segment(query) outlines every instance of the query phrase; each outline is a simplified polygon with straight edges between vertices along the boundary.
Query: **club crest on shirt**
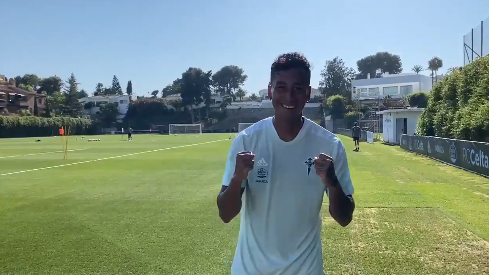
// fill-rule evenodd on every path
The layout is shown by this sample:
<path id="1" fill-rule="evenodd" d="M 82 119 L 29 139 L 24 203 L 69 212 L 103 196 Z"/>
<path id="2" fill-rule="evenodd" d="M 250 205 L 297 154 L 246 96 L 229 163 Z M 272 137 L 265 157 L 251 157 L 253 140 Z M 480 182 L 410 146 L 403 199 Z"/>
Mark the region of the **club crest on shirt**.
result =
<path id="1" fill-rule="evenodd" d="M 307 167 L 307 173 L 309 176 L 312 168 L 312 166 L 314 163 L 312 158 L 309 158 L 304 162 Z"/>
<path id="2" fill-rule="evenodd" d="M 257 160 L 256 166 L 260 167 L 256 170 L 256 176 L 257 178 L 255 182 L 258 183 L 268 183 L 267 176 L 268 178 L 268 170 L 265 168 L 263 167 L 268 167 L 268 163 L 263 159 L 265 158 L 261 158 L 258 162 Z"/>

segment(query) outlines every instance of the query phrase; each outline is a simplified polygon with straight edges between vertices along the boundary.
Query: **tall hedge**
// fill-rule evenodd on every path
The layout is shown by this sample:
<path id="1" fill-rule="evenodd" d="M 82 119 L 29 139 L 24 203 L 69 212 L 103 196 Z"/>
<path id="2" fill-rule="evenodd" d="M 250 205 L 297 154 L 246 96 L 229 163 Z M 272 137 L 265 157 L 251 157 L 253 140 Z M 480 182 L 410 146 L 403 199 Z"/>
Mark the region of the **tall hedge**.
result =
<path id="1" fill-rule="evenodd" d="M 0 116 L 0 138 L 21 137 L 32 137 L 45 136 L 58 135 L 61 127 L 70 127 L 70 134 L 74 135 L 85 134 L 91 126 L 91 120 L 87 119 L 64 117 L 57 117 L 49 118 L 30 116 L 26 116 L 22 117 L 18 116 Z"/>
<path id="2" fill-rule="evenodd" d="M 462 68 L 454 70 L 444 79 L 436 84 L 429 95 L 428 105 L 420 118 L 418 125 L 417 133 L 421 135 L 433 136 L 478 141 L 489 142 L 489 56 L 477 60 Z"/>

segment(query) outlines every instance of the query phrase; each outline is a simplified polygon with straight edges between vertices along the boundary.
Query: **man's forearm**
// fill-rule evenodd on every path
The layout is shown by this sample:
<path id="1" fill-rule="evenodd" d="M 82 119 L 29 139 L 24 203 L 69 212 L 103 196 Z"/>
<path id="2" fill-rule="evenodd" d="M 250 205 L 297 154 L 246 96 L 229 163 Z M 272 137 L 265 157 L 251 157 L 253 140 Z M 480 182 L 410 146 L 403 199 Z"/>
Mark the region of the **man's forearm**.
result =
<path id="1" fill-rule="evenodd" d="M 233 178 L 226 189 L 218 195 L 217 203 L 219 210 L 219 214 L 221 218 L 225 223 L 229 223 L 235 216 L 237 216 L 241 209 L 242 204 L 241 197 L 241 181 L 237 180 Z"/>
<path id="2" fill-rule="evenodd" d="M 349 196 L 345 195 L 345 194 L 339 185 L 328 189 L 329 201 L 330 202 L 329 206 L 329 210 L 331 215 L 339 224 L 343 226 L 347 226 L 351 222 L 354 209 L 355 205 L 353 199 Z"/>

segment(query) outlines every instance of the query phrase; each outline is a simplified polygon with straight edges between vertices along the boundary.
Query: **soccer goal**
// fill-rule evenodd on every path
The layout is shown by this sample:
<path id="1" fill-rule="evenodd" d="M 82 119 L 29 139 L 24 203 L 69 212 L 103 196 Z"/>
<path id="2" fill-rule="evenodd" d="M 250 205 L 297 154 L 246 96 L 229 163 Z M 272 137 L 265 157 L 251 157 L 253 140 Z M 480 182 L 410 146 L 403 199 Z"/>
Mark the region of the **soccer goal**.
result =
<path id="1" fill-rule="evenodd" d="M 240 132 L 254 124 L 255 123 L 239 123 L 238 128 L 238 132 Z"/>
<path id="2" fill-rule="evenodd" d="M 170 124 L 169 127 L 169 134 L 202 134 L 202 125 L 200 124 Z"/>

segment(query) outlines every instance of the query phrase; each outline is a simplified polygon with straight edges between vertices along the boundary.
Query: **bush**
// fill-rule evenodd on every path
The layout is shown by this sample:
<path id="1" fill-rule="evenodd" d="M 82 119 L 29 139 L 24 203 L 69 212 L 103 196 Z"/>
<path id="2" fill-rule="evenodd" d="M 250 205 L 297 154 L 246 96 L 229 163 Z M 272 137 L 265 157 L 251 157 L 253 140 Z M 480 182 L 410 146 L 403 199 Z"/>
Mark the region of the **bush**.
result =
<path id="1" fill-rule="evenodd" d="M 355 122 L 357 122 L 362 113 L 361 113 L 357 111 L 350 111 L 344 115 L 344 120 L 347 128 L 352 128 Z"/>
<path id="2" fill-rule="evenodd" d="M 417 93 L 413 93 L 408 96 L 408 100 L 410 107 L 426 108 L 428 103 L 428 97 L 426 93 L 420 92 L 415 92 Z"/>
<path id="3" fill-rule="evenodd" d="M 327 110 L 333 119 L 339 119 L 343 118 L 346 112 L 346 101 L 344 97 L 340 95 L 334 95 L 327 98 L 326 105 Z"/>
<path id="4" fill-rule="evenodd" d="M 64 117 L 47 118 L 31 116 L 0 116 L 0 138 L 19 137 L 30 137 L 58 135 L 59 128 L 64 127 L 69 127 L 71 134 L 85 134 L 91 125 L 91 120 L 87 119 Z"/>
<path id="5" fill-rule="evenodd" d="M 489 115 L 489 57 L 484 57 L 473 62 L 459 70 L 455 70 L 442 80 L 435 85 L 428 97 L 428 103 L 426 108 L 420 117 L 417 130 L 417 134 L 422 135 L 487 142 L 489 138 L 489 122 L 487 122 Z"/>

